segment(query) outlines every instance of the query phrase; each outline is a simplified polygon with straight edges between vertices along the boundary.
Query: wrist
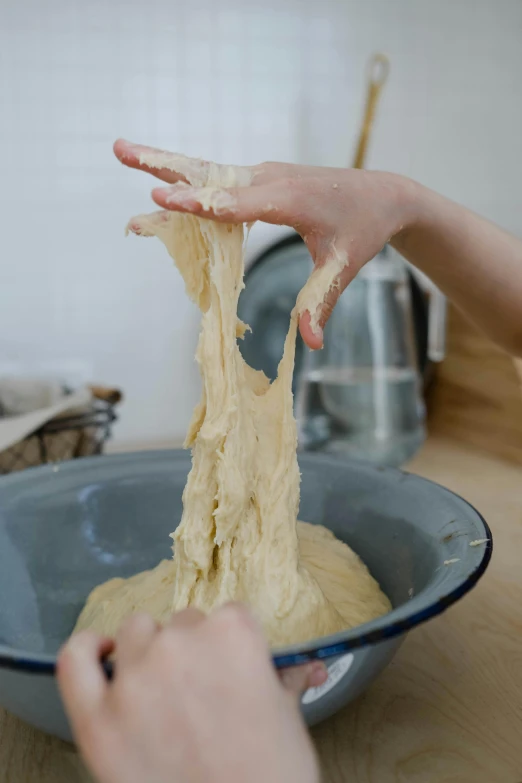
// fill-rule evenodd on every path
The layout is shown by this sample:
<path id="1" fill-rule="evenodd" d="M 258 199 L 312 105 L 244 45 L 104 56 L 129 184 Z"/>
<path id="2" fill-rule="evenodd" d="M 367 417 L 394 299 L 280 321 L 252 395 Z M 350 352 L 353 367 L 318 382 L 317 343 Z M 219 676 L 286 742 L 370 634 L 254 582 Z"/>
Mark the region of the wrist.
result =
<path id="1" fill-rule="evenodd" d="M 390 243 L 400 252 L 406 248 L 410 238 L 423 223 L 427 212 L 426 203 L 429 198 L 430 191 L 426 188 L 412 179 L 399 175 L 394 175 L 396 179 L 395 185 L 397 196 L 397 229 L 391 238 Z"/>
<path id="2" fill-rule="evenodd" d="M 418 223 L 420 219 L 423 196 L 422 192 L 424 188 L 412 179 L 399 175 L 393 175 L 396 194 L 397 222 L 397 230 L 394 237 L 399 237 L 407 232 Z"/>

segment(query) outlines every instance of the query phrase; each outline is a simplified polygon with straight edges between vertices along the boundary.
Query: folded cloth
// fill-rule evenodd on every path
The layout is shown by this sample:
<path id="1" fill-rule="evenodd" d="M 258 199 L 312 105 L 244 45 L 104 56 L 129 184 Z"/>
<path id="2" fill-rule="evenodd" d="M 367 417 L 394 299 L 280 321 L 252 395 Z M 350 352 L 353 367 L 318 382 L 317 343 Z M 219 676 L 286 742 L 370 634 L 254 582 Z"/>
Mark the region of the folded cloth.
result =
<path id="1" fill-rule="evenodd" d="M 52 406 L 61 400 L 64 395 L 63 385 L 58 382 L 23 377 L 0 377 L 0 416 L 7 416 L 21 415 Z"/>
<path id="2" fill-rule="evenodd" d="M 70 394 L 65 394 L 60 385 L 56 383 L 25 379 L 16 379 L 0 379 L 0 444 L 0 452 L 11 447 L 28 436 L 49 421 L 59 416 L 77 413 L 84 410 L 90 403 L 92 399 L 92 392 L 87 388 L 82 388 Z"/>

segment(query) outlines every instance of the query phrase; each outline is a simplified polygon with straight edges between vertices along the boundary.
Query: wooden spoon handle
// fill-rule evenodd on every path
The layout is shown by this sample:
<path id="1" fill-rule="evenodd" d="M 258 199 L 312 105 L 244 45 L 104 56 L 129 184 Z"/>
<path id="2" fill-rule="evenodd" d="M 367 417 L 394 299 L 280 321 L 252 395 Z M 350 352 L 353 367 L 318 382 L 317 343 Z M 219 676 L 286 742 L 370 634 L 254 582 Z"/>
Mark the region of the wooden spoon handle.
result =
<path id="1" fill-rule="evenodd" d="M 353 168 L 363 169 L 364 166 L 370 134 L 373 124 L 376 108 L 381 91 L 388 77 L 390 66 L 388 58 L 383 54 L 376 54 L 372 58 L 369 64 L 369 76 L 365 112 L 353 164 Z"/>
<path id="2" fill-rule="evenodd" d="M 111 388 L 93 385 L 92 384 L 89 388 L 95 398 L 113 404 L 119 403 L 123 398 L 123 394 L 119 389 L 115 388 Z"/>

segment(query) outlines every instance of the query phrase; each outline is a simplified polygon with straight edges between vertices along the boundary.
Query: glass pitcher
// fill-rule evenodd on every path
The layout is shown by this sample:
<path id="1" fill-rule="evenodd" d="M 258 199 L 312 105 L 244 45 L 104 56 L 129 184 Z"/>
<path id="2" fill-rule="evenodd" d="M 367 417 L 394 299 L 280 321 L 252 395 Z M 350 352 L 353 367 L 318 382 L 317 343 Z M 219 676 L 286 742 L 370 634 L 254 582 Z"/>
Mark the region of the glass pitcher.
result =
<path id="1" fill-rule="evenodd" d="M 296 399 L 296 409 L 300 449 L 319 450 L 390 465 L 400 465 L 415 453 L 425 438 L 425 412 L 417 363 L 409 282 L 405 262 L 391 247 L 387 247 L 364 267 L 342 295 L 325 329 L 323 350 L 314 352 L 307 351 Z"/>

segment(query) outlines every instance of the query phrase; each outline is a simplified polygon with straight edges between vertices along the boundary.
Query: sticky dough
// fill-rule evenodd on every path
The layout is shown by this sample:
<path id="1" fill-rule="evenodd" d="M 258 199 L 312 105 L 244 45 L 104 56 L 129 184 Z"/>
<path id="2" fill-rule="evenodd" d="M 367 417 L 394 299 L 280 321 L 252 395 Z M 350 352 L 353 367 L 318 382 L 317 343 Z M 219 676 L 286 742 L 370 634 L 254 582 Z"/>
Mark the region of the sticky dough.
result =
<path id="1" fill-rule="evenodd" d="M 113 637 L 126 616 L 145 609 L 163 624 L 172 613 L 193 605 L 207 612 L 231 600 L 247 603 L 260 621 L 270 642 L 276 646 L 320 637 L 380 616 L 390 610 L 389 602 L 358 556 L 323 527 L 297 522 L 300 477 L 296 455 L 296 429 L 291 388 L 298 315 L 307 309 L 314 317 L 346 260 L 333 251 L 327 264 L 315 272 L 301 292 L 291 318 L 277 378 L 271 385 L 264 374 L 253 369 L 242 358 L 237 342 L 247 327 L 237 319 L 237 300 L 243 287 L 244 259 L 244 230 L 242 225 L 229 225 L 174 212 L 160 212 L 135 218 L 128 224 L 138 234 L 157 237 L 164 243 L 184 279 L 187 293 L 202 311 L 202 324 L 196 356 L 203 383 L 202 399 L 194 411 L 184 446 L 192 448 L 192 466 L 183 495 L 184 508 L 181 521 L 174 534 L 173 559 L 163 561 L 154 569 L 127 579 L 113 579 L 92 591 L 74 629 L 90 628 Z M 167 167 L 183 173 L 191 185 L 204 188 L 201 198 L 211 205 L 223 199 L 221 188 L 250 182 L 249 169 L 213 165 L 151 151 L 142 161 L 153 167 Z"/>

